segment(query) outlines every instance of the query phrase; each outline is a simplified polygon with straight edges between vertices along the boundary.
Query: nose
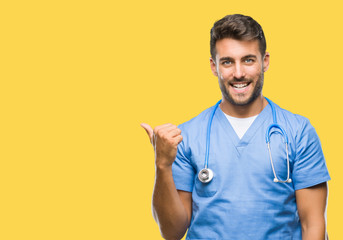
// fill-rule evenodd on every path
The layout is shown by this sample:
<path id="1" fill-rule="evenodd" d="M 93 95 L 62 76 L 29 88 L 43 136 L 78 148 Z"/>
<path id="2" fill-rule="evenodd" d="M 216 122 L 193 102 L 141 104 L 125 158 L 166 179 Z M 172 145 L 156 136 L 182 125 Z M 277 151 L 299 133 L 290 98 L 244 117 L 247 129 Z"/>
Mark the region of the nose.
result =
<path id="1" fill-rule="evenodd" d="M 244 76 L 245 78 L 245 73 L 244 68 L 241 64 L 237 63 L 236 65 L 235 63 L 235 66 L 233 70 L 233 77 L 239 79 L 243 78 Z"/>

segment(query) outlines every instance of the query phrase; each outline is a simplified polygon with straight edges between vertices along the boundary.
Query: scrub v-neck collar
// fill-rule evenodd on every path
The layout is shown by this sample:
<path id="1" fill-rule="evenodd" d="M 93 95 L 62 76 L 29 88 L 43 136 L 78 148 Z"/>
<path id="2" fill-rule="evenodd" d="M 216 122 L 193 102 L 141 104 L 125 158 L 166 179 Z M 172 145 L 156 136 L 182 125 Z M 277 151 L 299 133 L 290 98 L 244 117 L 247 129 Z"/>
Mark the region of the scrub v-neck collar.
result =
<path id="1" fill-rule="evenodd" d="M 219 119 L 218 120 L 224 131 L 231 139 L 233 143 L 236 148 L 240 148 L 244 147 L 249 144 L 249 143 L 252 138 L 256 133 L 256 132 L 261 126 L 264 121 L 272 114 L 270 105 L 268 104 L 259 114 L 257 117 L 245 133 L 241 139 L 238 136 L 223 112 L 219 106 L 214 116 Z"/>

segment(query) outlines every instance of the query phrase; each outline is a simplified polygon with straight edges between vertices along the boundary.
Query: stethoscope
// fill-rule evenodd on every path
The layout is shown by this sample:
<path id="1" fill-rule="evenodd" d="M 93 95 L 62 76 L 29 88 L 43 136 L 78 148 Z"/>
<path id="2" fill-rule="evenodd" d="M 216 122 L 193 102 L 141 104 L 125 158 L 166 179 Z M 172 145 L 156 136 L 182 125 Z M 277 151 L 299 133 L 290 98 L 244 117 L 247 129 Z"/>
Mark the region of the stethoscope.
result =
<path id="1" fill-rule="evenodd" d="M 271 164 L 274 176 L 273 182 L 287 183 L 291 183 L 292 181 L 290 177 L 290 167 L 288 149 L 288 138 L 286 133 L 284 129 L 277 123 L 276 114 L 275 108 L 272 102 L 267 98 L 266 99 L 271 107 L 273 119 L 273 123 L 269 125 L 266 131 L 266 142 L 269 154 Z M 286 180 L 283 180 L 277 176 L 273 162 L 272 157 L 270 146 L 270 137 L 273 133 L 271 130 L 274 128 L 279 129 L 284 140 L 285 144 L 287 160 L 287 176 Z M 204 167 L 198 174 L 198 179 L 203 183 L 209 183 L 213 178 L 214 174 L 212 170 L 208 168 L 209 153 L 210 147 L 210 143 L 211 129 L 213 118 L 218 107 L 222 100 L 221 100 L 216 103 L 210 116 L 207 127 L 206 143 L 205 162 Z"/>

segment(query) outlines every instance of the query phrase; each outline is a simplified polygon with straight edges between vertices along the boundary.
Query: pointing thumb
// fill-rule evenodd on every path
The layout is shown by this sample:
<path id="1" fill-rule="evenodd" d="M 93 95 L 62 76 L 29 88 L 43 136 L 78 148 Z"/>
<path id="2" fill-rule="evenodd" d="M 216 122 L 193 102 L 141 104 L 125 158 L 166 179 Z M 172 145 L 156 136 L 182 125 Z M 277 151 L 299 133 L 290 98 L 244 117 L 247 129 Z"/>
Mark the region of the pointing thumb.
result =
<path id="1" fill-rule="evenodd" d="M 145 123 L 142 123 L 140 124 L 142 128 L 144 128 L 149 137 L 151 143 L 154 143 L 152 142 L 153 136 L 153 130 L 150 125 L 149 125 Z"/>

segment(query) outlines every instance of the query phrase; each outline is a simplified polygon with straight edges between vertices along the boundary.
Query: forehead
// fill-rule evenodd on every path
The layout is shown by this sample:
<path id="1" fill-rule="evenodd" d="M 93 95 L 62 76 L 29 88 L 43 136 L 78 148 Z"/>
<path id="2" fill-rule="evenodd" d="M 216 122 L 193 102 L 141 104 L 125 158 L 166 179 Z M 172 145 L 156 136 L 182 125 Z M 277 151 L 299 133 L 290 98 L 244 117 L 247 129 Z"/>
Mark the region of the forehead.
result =
<path id="1" fill-rule="evenodd" d="M 218 40 L 216 43 L 216 58 L 228 57 L 233 58 L 240 58 L 249 55 L 253 55 L 260 56 L 259 45 L 259 44 L 258 40 L 247 41 L 237 40 L 229 38 L 223 38 L 225 39 Z"/>

